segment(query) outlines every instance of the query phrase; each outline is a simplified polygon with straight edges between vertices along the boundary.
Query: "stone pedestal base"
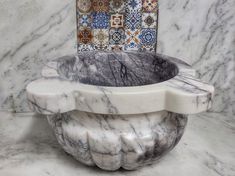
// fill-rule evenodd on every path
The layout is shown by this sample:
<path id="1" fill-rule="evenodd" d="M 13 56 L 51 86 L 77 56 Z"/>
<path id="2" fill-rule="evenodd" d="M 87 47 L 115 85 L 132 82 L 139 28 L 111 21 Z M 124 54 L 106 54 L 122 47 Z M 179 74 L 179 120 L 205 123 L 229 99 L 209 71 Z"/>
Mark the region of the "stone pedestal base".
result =
<path id="1" fill-rule="evenodd" d="M 72 112 L 48 116 L 48 120 L 55 132 L 58 141 L 65 151 L 70 154 L 79 161 L 87 165 L 93 166 L 96 165 L 102 169 L 114 171 L 121 167 L 128 170 L 133 170 L 145 165 L 150 164 L 159 159 L 176 146 L 183 134 L 187 121 L 187 116 L 163 111 L 145 114 L 127 115 L 105 115 L 89 113 L 78 111 L 72 111 Z"/>

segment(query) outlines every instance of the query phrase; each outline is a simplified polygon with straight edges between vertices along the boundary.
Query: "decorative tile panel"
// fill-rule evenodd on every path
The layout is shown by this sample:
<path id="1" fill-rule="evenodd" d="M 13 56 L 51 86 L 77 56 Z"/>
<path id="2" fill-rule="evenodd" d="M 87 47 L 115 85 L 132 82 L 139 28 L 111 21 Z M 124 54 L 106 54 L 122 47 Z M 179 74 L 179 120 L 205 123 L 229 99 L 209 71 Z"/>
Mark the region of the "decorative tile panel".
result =
<path id="1" fill-rule="evenodd" d="M 78 52 L 84 51 L 95 50 L 122 50 L 149 51 L 155 51 L 157 42 L 157 30 L 158 4 L 157 0 L 77 0 L 77 22 L 78 48 Z"/>

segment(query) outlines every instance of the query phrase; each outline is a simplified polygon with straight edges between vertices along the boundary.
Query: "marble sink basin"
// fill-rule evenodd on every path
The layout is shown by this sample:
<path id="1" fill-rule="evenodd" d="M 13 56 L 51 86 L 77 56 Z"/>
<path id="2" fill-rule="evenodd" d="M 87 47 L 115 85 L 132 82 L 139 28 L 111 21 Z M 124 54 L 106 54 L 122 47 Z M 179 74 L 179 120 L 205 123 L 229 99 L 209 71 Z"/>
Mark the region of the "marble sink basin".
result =
<path id="1" fill-rule="evenodd" d="M 75 55 L 65 56 L 48 63 L 42 71 L 42 78 L 34 81 L 28 85 L 26 89 L 30 107 L 38 113 L 47 115 L 48 120 L 54 131 L 58 141 L 65 151 L 84 164 L 91 166 L 95 165 L 105 170 L 116 170 L 122 167 L 128 170 L 132 170 L 145 165 L 154 163 L 167 153 L 174 148 L 181 138 L 187 123 L 188 114 L 193 114 L 202 112 L 207 110 L 211 107 L 214 88 L 211 86 L 195 78 L 195 71 L 187 64 L 175 58 L 146 52 L 116 52 L 90 51 Z"/>

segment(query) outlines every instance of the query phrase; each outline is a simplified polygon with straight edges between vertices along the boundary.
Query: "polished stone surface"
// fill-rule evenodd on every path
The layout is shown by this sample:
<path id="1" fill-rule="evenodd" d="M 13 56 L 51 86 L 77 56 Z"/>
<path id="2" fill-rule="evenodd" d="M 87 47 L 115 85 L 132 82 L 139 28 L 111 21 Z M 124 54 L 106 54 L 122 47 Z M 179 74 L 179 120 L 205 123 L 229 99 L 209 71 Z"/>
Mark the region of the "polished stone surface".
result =
<path id="1" fill-rule="evenodd" d="M 153 84 L 162 82 L 170 79 L 177 75 L 179 71 L 176 65 L 168 60 L 165 59 L 159 55 L 155 55 L 154 53 L 144 52 L 123 52 L 101 51 L 92 51 L 90 52 L 84 52 L 74 56 L 66 56 L 56 59 L 54 64 L 61 79 L 77 82 L 85 84 L 101 86 L 123 87 L 132 86 L 139 86 Z"/>
<path id="2" fill-rule="evenodd" d="M 79 161 L 90 166 L 97 166 L 102 169 L 106 170 L 113 171 L 123 168 L 127 170 L 133 170 L 154 163 L 160 159 L 177 145 L 183 134 L 187 123 L 187 116 L 180 114 L 194 114 L 208 110 L 211 106 L 214 92 L 214 87 L 200 81 L 191 73 L 195 72 L 185 64 L 177 59 L 152 53 L 142 52 L 124 52 L 91 51 L 69 56 L 65 56 L 50 63 L 42 70 L 43 77 L 30 83 L 26 88 L 28 101 L 31 109 L 40 114 L 47 114 L 49 123 L 52 127 L 56 135 L 57 140 L 65 151 L 70 154 Z"/>
<path id="3" fill-rule="evenodd" d="M 75 0 L 57 1 L 59 0 L 22 0 L 20 1 L 9 0 L 0 2 L 0 51 L 0 109 L 11 110 L 20 112 L 25 111 L 29 111 L 25 97 L 25 87 L 28 83 L 36 78 L 40 77 L 40 72 L 44 64 L 53 58 L 76 52 L 76 11 Z"/>
<path id="4" fill-rule="evenodd" d="M 164 111 L 145 114 L 123 115 L 108 115 L 87 113 L 85 112 L 74 111 L 69 113 L 50 115 L 48 118 L 49 123 L 54 131 L 57 139 L 62 148 L 76 159 L 82 163 L 89 166 L 97 166 L 102 169 L 110 171 L 115 171 L 121 168 L 128 170 L 134 170 L 147 165 L 155 163 L 158 161 L 173 149 L 179 142 L 184 132 L 188 120 L 187 115 L 183 115 Z"/>
<path id="5" fill-rule="evenodd" d="M 26 88 L 27 96 L 31 110 L 40 114 L 54 114 L 63 113 L 75 110 L 101 114 L 140 114 L 160 111 L 164 110 L 181 114 L 196 114 L 210 109 L 212 103 L 214 92 L 214 87 L 197 79 L 194 74 L 194 70 L 190 68 L 187 64 L 175 58 L 167 56 L 152 53 L 126 52 L 109 53 L 105 52 L 87 52 L 87 53 L 63 57 L 48 63 L 42 71 L 42 78 L 31 82 Z M 107 61 L 113 62 L 111 66 L 107 65 Z M 119 75 L 123 75 L 123 71 L 123 67 L 125 71 L 124 77 Z M 144 61 L 145 57 L 149 62 Z M 97 84 L 103 86 L 96 86 Z"/>
<path id="6" fill-rule="evenodd" d="M 159 0 L 159 7 L 160 8 L 159 19 L 158 52 L 168 55 L 180 58 L 193 66 L 197 71 L 201 79 L 214 85 L 216 90 L 216 93 L 212 109 L 216 112 L 225 112 L 233 118 L 235 117 L 235 57 L 234 53 L 235 43 L 235 9 L 234 11 L 235 4 L 234 0 L 185 0 Z"/>
<path id="7" fill-rule="evenodd" d="M 0 112 L 0 134 L 1 138 L 0 145 L 0 175 L 3 176 L 54 176 L 62 176 L 69 175 L 74 176 L 79 175 L 90 176 L 97 175 L 99 176 L 110 175 L 110 172 L 106 172 L 94 167 L 88 167 L 81 164 L 65 153 L 59 145 L 54 137 L 53 132 L 45 117 L 37 115 L 27 114 L 12 114 L 4 112 Z M 231 176 L 235 175 L 235 126 L 235 121 L 221 114 L 208 113 L 190 117 L 184 136 L 181 141 L 174 150 L 167 155 L 158 163 L 141 169 L 137 171 L 126 171 L 122 170 L 112 173 L 112 175 L 121 176 L 153 176 L 157 175 L 166 176 L 173 176 L 177 175 L 186 176 L 190 175 L 193 176 Z"/>
<path id="8" fill-rule="evenodd" d="M 11 109 L 20 112 L 29 110 L 25 96 L 25 88 L 28 83 L 40 77 L 40 72 L 42 68 L 48 61 L 58 57 L 76 52 L 76 9 L 75 0 L 60 1 L 56 0 L 23 0 L 19 1 L 9 0 L 7 1 L 1 1 L 0 10 L 0 47 L 0 109 Z M 234 119 L 235 100 L 234 87 L 235 89 L 234 48 L 234 29 L 235 21 L 234 0 L 220 1 L 222 0 L 160 0 L 159 3 L 160 12 L 158 33 L 158 52 L 183 59 L 189 63 L 199 72 L 199 76 L 205 81 L 215 85 L 216 93 L 213 110 L 217 112 L 228 112 Z"/>

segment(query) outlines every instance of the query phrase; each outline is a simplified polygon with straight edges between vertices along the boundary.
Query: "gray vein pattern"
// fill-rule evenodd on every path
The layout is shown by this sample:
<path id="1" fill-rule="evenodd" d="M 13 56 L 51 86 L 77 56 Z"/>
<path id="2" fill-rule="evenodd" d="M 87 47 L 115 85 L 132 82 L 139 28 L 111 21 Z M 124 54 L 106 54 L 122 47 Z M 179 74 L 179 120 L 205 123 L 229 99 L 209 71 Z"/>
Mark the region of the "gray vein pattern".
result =
<path id="1" fill-rule="evenodd" d="M 49 61 L 57 57 L 76 52 L 76 9 L 75 0 L 69 0 L 68 1 L 46 0 L 34 1 L 30 0 L 23 0 L 19 1 L 2 1 L 0 8 L 0 38 L 0 109 L 14 110 L 18 112 L 29 111 L 25 94 L 25 88 L 28 83 L 40 77 L 40 72 L 43 66 Z M 220 112 L 228 112 L 234 119 L 235 99 L 234 89 L 235 85 L 234 50 L 234 29 L 235 21 L 234 0 L 173 0 L 159 2 L 160 11 L 158 35 L 158 52 L 180 58 L 192 65 L 198 71 L 200 78 L 214 85 L 216 89 L 215 100 L 213 104 L 213 111 Z"/>
<path id="2" fill-rule="evenodd" d="M 19 112 L 29 111 L 25 93 L 25 88 L 28 83 L 40 77 L 40 72 L 44 64 L 48 62 L 51 59 L 67 54 L 76 52 L 76 9 L 74 0 L 63 1 L 53 0 L 41 0 L 39 1 L 25 0 L 19 1 L 1 1 L 0 6 L 0 55 L 0 109 L 11 110 Z"/>
<path id="3" fill-rule="evenodd" d="M 103 86 L 112 86 L 116 87 L 133 86 L 139 86 L 157 83 L 165 81 L 172 78 L 177 75 L 178 71 L 177 66 L 173 63 L 162 58 L 153 53 L 143 52 L 116 52 L 92 51 L 90 52 L 84 52 L 79 54 L 75 56 L 65 56 L 56 60 L 57 70 L 60 76 L 60 78 L 71 81 L 77 81 L 81 83 L 92 85 Z"/>
<path id="4" fill-rule="evenodd" d="M 234 11 L 235 4 L 235 0 L 173 0 L 167 1 L 159 1 L 160 12 L 159 15 L 159 31 L 158 52 L 180 58 L 192 65 L 194 69 L 198 71 L 199 78 L 215 86 L 215 97 L 212 109 L 215 112 L 225 112 L 234 118 L 235 110 L 235 41 L 235 9 Z"/>
<path id="5" fill-rule="evenodd" d="M 131 172 L 121 169 L 113 173 L 103 171 L 94 167 L 88 167 L 78 162 L 65 152 L 60 146 L 55 138 L 52 130 L 44 116 L 30 113 L 12 113 L 0 111 L 0 134 L 1 138 L 0 143 L 0 176 L 62 176 L 66 175 L 75 176 L 108 176 L 112 175 L 119 176 L 176 176 L 235 176 L 235 120 L 228 117 L 223 114 L 213 113 L 205 113 L 198 115 L 191 116 L 188 122 L 186 130 L 180 142 L 175 149 L 166 155 L 161 161 L 156 164 L 145 167 Z"/>
<path id="6" fill-rule="evenodd" d="M 128 170 L 133 170 L 145 165 L 151 164 L 158 160 L 167 153 L 174 148 L 181 138 L 184 132 L 184 129 L 187 123 L 187 116 L 164 111 L 160 112 L 146 114 L 126 115 L 106 115 L 87 113 L 79 111 L 74 111 L 68 113 L 52 115 L 48 116 L 48 120 L 54 131 L 58 141 L 65 151 L 70 154 L 79 161 L 87 165 L 92 166 L 96 165 L 101 168 L 107 170 L 116 170 L 122 167 Z"/>
<path id="7" fill-rule="evenodd" d="M 73 55 L 65 56 L 50 62 L 43 68 L 42 73 L 43 78 L 32 82 L 27 88 L 29 101 L 32 109 L 39 113 L 52 114 L 62 113 L 77 109 L 77 110 L 103 114 L 123 114 L 144 113 L 165 110 L 177 113 L 187 114 L 198 113 L 207 110 L 211 107 L 212 99 L 214 90 L 212 86 L 202 82 L 194 77 L 195 73 L 193 69 L 185 63 L 177 59 L 159 54 L 134 52 L 117 52 L 91 51 Z M 133 107 L 130 112 L 127 107 Z M 175 101 L 181 102 L 176 106 Z M 53 87 L 56 87 L 57 94 Z"/>

